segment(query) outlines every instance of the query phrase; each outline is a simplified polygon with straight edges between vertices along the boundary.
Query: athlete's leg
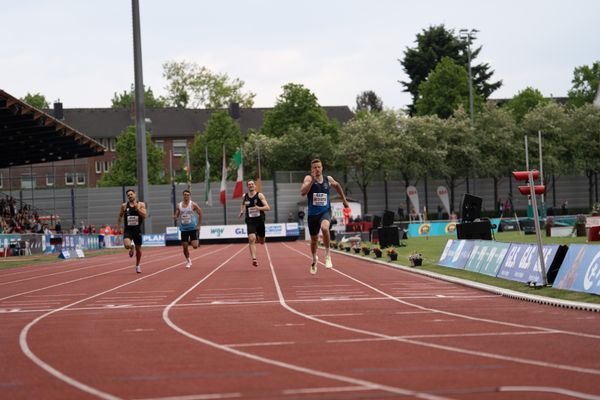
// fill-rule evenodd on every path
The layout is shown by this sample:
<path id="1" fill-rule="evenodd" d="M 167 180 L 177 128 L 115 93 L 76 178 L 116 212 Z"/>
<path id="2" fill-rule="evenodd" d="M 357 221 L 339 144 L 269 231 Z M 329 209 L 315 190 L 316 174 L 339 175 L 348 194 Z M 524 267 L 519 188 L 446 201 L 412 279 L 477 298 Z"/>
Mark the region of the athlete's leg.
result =
<path id="1" fill-rule="evenodd" d="M 249 249 L 250 253 L 253 260 L 256 259 L 256 235 L 255 233 L 251 233 L 248 235 Z"/>
<path id="2" fill-rule="evenodd" d="M 325 249 L 325 264 L 326 268 L 331 268 L 333 267 L 330 254 L 330 221 L 327 219 L 323 219 L 321 222 L 321 229 L 323 236 L 323 242 Z"/>
<path id="3" fill-rule="evenodd" d="M 186 259 L 186 260 L 190 258 L 189 257 L 188 242 L 186 241 L 182 241 L 182 243 L 183 253 Z"/>

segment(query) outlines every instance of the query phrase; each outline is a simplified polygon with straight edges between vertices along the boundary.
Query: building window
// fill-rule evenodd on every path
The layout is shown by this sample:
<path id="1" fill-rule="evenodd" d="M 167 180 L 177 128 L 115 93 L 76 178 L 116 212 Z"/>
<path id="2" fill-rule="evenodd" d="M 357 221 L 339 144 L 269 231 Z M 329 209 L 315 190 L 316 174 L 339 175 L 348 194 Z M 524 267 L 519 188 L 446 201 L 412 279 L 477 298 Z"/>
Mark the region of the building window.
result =
<path id="1" fill-rule="evenodd" d="M 180 157 L 186 154 L 187 145 L 187 141 L 185 140 L 173 140 L 173 156 L 178 157 Z"/>
<path id="2" fill-rule="evenodd" d="M 21 177 L 21 188 L 24 189 L 32 189 L 36 187 L 36 174 L 22 174 Z"/>
<path id="3" fill-rule="evenodd" d="M 74 174 L 74 173 L 67 172 L 66 174 L 65 172 L 65 185 L 69 185 L 70 186 L 74 185 L 74 179 L 75 181 Z"/>
<path id="4" fill-rule="evenodd" d="M 114 138 L 110 138 L 109 141 L 110 147 L 110 151 L 116 151 L 116 139 Z"/>
<path id="5" fill-rule="evenodd" d="M 155 146 L 161 150 L 164 151 L 164 140 L 155 140 L 154 143 Z"/>
<path id="6" fill-rule="evenodd" d="M 52 174 L 47 174 L 46 177 L 46 186 L 54 186 L 55 182 L 55 176 Z"/>
<path id="7" fill-rule="evenodd" d="M 109 161 L 104 161 L 103 164 L 103 168 L 104 172 L 108 172 L 110 169 L 109 165 Z"/>
<path id="8" fill-rule="evenodd" d="M 101 169 L 101 163 L 100 161 L 96 161 L 95 164 L 95 170 L 96 174 L 100 174 L 102 172 Z"/>
<path id="9" fill-rule="evenodd" d="M 83 173 L 77 173 L 76 176 L 77 185 L 85 185 L 86 179 L 85 174 Z"/>

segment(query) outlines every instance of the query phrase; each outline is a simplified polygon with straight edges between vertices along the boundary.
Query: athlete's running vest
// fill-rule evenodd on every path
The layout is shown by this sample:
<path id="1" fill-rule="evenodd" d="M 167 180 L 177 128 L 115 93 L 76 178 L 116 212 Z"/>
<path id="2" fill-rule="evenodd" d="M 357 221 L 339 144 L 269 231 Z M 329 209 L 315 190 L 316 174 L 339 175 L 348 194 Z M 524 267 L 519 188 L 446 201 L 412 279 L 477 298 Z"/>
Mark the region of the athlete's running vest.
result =
<path id="1" fill-rule="evenodd" d="M 127 202 L 124 216 L 125 220 L 124 219 L 125 230 L 134 231 L 140 231 L 143 219 L 140 215 L 138 210 L 132 206 Z"/>
<path id="2" fill-rule="evenodd" d="M 265 217 L 264 211 L 259 211 L 256 207 L 258 206 L 260 207 L 265 206 L 259 197 L 259 192 L 256 192 L 255 196 L 252 197 L 251 198 L 247 192 L 244 196 L 244 204 L 246 208 L 246 213 L 245 222 L 247 223 L 260 221 L 264 221 Z"/>
<path id="3" fill-rule="evenodd" d="M 187 207 L 184 207 L 182 202 L 179 203 L 179 212 L 180 210 L 179 221 L 180 219 L 179 227 L 181 231 L 189 231 L 196 230 L 197 224 L 196 214 L 193 209 L 193 203 L 194 202 L 190 201 Z"/>
<path id="4" fill-rule="evenodd" d="M 323 183 L 319 183 L 315 180 L 312 185 L 309 191 L 307 196 L 308 202 L 308 215 L 319 215 L 330 210 L 330 202 L 329 193 L 330 187 L 328 179 L 328 176 L 323 176 Z"/>

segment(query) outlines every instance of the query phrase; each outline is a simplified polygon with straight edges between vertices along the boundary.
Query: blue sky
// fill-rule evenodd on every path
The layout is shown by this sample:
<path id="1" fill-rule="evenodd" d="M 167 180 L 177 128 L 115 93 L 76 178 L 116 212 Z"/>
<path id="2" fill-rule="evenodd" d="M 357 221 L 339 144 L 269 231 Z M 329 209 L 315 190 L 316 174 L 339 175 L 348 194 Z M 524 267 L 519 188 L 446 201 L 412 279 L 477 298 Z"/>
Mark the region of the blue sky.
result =
<path id="1" fill-rule="evenodd" d="M 234 1 L 140 0 L 144 81 L 157 94 L 165 94 L 166 82 L 162 76 L 162 65 L 169 60 L 186 60 L 245 81 L 245 89 L 256 93 L 255 106 L 272 107 L 281 92 L 281 87 L 290 82 L 303 84 L 315 93 L 322 105 L 347 105 L 354 108 L 356 95 L 365 90 L 374 90 L 388 108 L 402 108 L 411 102 L 397 80 L 408 80 L 398 61 L 407 47 L 413 47 L 416 34 L 432 25 L 444 24 L 448 29 L 475 28 L 481 31 L 475 44 L 483 46 L 478 60 L 488 62 L 495 71 L 494 78 L 503 80 L 504 84 L 492 97 L 511 97 L 528 86 L 536 87 L 546 96 L 565 96 L 570 87 L 574 68 L 600 60 L 600 2 L 595 0 L 547 1 L 492 1 L 318 0 L 288 1 L 262 0 Z M 28 92 L 41 92 L 51 102 L 59 98 L 66 108 L 85 107 L 108 107 L 113 94 L 127 89 L 134 80 L 131 4 L 128 0 L 25 0 L 17 2 L 3 2 L 2 23 L 4 38 L 0 43 L 0 88 L 17 97 L 22 97 Z"/>

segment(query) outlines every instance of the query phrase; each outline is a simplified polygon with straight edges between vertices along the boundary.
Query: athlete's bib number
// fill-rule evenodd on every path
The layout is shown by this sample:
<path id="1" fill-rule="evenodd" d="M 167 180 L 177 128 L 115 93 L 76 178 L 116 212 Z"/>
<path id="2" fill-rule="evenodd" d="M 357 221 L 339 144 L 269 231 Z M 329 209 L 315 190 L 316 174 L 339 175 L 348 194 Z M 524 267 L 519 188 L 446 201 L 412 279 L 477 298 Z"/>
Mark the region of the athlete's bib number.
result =
<path id="1" fill-rule="evenodd" d="M 250 218 L 252 218 L 259 217 L 260 215 L 260 209 L 259 211 L 257 207 L 249 207 L 248 210 L 248 214 Z"/>
<path id="2" fill-rule="evenodd" d="M 313 193 L 313 205 L 318 206 L 326 206 L 327 204 L 327 193 Z"/>
<path id="3" fill-rule="evenodd" d="M 139 224 L 139 217 L 137 216 L 128 216 L 127 219 L 127 225 L 130 226 L 138 226 Z"/>
<path id="4" fill-rule="evenodd" d="M 188 213 L 181 215 L 181 220 L 182 224 L 188 224 L 192 223 L 192 218 L 191 214 L 186 214 Z"/>

